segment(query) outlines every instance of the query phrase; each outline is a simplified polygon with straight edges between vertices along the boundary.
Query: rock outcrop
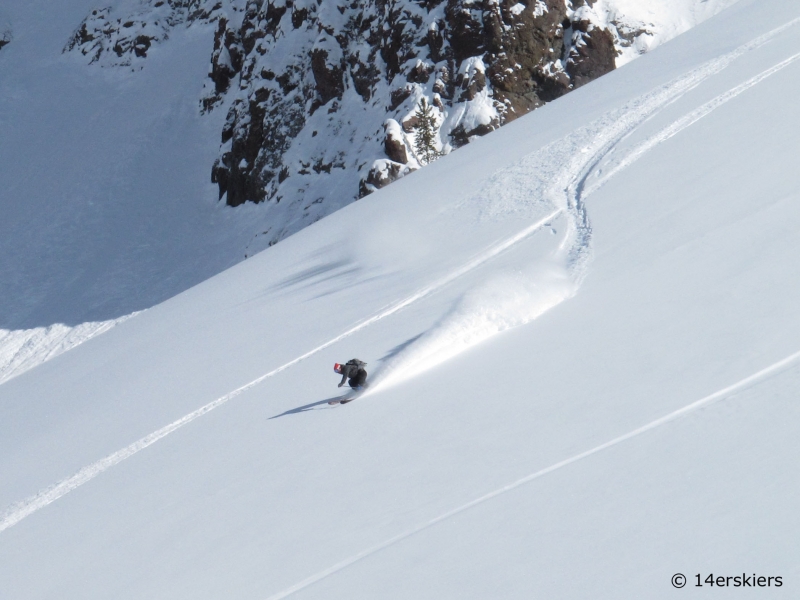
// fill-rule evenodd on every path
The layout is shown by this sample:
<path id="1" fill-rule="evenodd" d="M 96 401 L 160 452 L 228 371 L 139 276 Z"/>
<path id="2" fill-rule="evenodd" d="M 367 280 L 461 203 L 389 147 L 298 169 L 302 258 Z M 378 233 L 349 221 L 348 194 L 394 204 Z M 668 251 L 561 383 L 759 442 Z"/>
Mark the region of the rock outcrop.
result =
<path id="1" fill-rule="evenodd" d="M 83 21 L 66 44 L 63 52 L 78 52 L 89 59 L 89 64 L 98 63 L 104 66 L 142 66 L 141 59 L 146 58 L 151 46 L 168 39 L 170 31 L 177 26 L 198 21 L 208 22 L 218 18 L 223 6 L 222 1 L 198 0 L 153 0 L 143 4 L 138 12 L 116 16 L 111 7 L 94 9 Z"/>
<path id="2" fill-rule="evenodd" d="M 379 0 L 321 3 L 298 0 L 250 1 L 241 21 L 219 20 L 212 66 L 213 89 L 203 101 L 207 111 L 221 103 L 231 81 L 238 74 L 238 84 L 222 136 L 222 148 L 212 176 L 227 204 L 286 200 L 320 187 L 307 180 L 308 163 L 342 164 L 341 172 L 331 172 L 339 179 L 349 179 L 352 197 L 335 201 L 339 205 L 368 192 L 421 165 L 413 153 L 413 113 L 419 99 L 426 96 L 440 113 L 439 149 L 446 153 L 614 68 L 614 35 L 596 26 L 562 0 L 533 0 L 529 2 L 452 0 L 421 2 Z M 320 135 L 332 143 L 313 152 L 316 144 L 305 144 L 303 132 Z M 408 169 L 369 166 L 381 154 Z M 387 119 L 404 126 L 381 132 L 375 126 Z M 300 153 L 301 144 L 312 154 Z"/>
<path id="3" fill-rule="evenodd" d="M 636 30 L 599 18 L 592 0 L 249 0 L 149 0 L 136 15 L 116 15 L 108 8 L 93 10 L 68 42 L 65 52 L 77 52 L 101 66 L 141 67 L 153 45 L 163 43 L 175 27 L 204 24 L 214 39 L 208 82 L 200 102 L 201 111 L 227 110 L 219 155 L 210 172 L 222 200 L 233 207 L 246 202 L 264 202 L 270 244 L 335 210 L 423 166 L 415 153 L 416 106 L 425 97 L 435 112 L 437 154 L 445 154 L 614 69 L 619 46 L 630 45 Z"/>

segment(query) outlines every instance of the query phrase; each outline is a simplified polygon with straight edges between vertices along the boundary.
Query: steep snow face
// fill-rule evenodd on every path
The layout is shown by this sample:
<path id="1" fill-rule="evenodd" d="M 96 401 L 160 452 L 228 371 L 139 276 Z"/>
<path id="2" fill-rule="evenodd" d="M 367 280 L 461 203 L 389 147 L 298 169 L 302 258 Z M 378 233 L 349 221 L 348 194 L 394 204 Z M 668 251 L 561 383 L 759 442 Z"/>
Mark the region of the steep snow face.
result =
<path id="1" fill-rule="evenodd" d="M 415 101 L 425 96 L 433 103 L 437 126 L 436 149 L 445 153 L 576 85 L 597 66 L 591 45 L 613 37 L 617 51 L 624 46 L 622 10 L 606 16 L 607 3 L 468 3 L 362 2 L 355 6 L 198 0 L 128 0 L 102 3 L 80 0 L 56 6 L 42 0 L 0 6 L 0 199 L 0 330 L 5 331 L 0 370 L 15 374 L 64 348 L 62 327 L 82 326 L 69 340 L 87 339 L 85 332 L 161 302 L 366 194 L 418 169 L 414 112 Z M 234 204 L 234 189 L 254 191 L 250 199 L 271 198 L 256 207 L 250 202 L 233 212 L 217 202 L 219 186 L 208 182 L 214 159 L 217 184 L 227 177 L 226 199 Z M 691 13 L 691 2 L 643 18 L 655 32 L 662 20 L 686 13 L 684 24 L 708 15 Z M 710 13 L 726 3 L 719 0 L 700 3 Z M 601 62 L 604 70 L 613 66 L 609 53 Z"/>
<path id="2" fill-rule="evenodd" d="M 671 576 L 683 572 L 697 597 L 719 597 L 717 588 L 694 589 L 694 573 L 780 577 L 783 585 L 766 591 L 777 598 L 794 598 L 800 570 L 796 558 L 800 363 L 799 263 L 800 181 L 796 174 L 796 90 L 800 81 L 800 8 L 777 0 L 759 0 L 742 4 L 663 49 L 473 143 L 38 368 L 0 385 L 0 589 L 13 598 L 348 598 L 675 598 Z M 329 407 L 338 380 L 330 366 L 354 356 L 367 361 L 374 388 L 346 407 Z"/>

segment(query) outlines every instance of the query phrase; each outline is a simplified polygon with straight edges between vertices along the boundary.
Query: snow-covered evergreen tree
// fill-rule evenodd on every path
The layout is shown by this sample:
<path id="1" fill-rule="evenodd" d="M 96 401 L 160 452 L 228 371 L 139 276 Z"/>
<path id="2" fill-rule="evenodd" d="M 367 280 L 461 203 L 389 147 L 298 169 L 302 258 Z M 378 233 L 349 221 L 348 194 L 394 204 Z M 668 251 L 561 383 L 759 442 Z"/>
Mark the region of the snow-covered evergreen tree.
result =
<path id="1" fill-rule="evenodd" d="M 436 138 L 438 134 L 438 127 L 435 113 L 432 106 L 428 104 L 426 99 L 423 97 L 418 104 L 415 116 L 417 120 L 415 136 L 415 150 L 419 160 L 424 164 L 428 164 L 443 155 L 436 147 Z"/>

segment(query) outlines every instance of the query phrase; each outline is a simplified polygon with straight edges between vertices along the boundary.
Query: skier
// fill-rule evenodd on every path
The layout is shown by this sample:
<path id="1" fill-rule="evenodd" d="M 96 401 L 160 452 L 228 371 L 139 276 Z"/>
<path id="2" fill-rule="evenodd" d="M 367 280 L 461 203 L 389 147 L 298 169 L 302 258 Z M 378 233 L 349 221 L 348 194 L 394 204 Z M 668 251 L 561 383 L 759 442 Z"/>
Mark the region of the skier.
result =
<path id="1" fill-rule="evenodd" d="M 367 363 L 356 359 L 352 359 L 343 365 L 335 362 L 334 369 L 335 372 L 342 375 L 342 379 L 337 387 L 342 387 L 349 378 L 349 385 L 355 390 L 361 390 L 367 387 L 366 381 L 367 377 L 367 371 L 363 368 Z"/>

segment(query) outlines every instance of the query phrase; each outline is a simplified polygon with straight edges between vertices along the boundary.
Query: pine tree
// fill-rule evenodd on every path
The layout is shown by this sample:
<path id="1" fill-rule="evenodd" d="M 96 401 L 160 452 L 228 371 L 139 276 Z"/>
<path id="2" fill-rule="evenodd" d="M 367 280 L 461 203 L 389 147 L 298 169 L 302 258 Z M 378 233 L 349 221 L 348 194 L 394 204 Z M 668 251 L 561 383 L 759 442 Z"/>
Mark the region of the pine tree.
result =
<path id="1" fill-rule="evenodd" d="M 423 164 L 427 164 L 440 157 L 443 154 L 437 150 L 435 146 L 435 140 L 438 133 L 433 107 L 428 104 L 426 98 L 423 97 L 420 101 L 416 111 L 415 116 L 418 121 L 415 136 L 415 149 L 418 157 Z"/>

